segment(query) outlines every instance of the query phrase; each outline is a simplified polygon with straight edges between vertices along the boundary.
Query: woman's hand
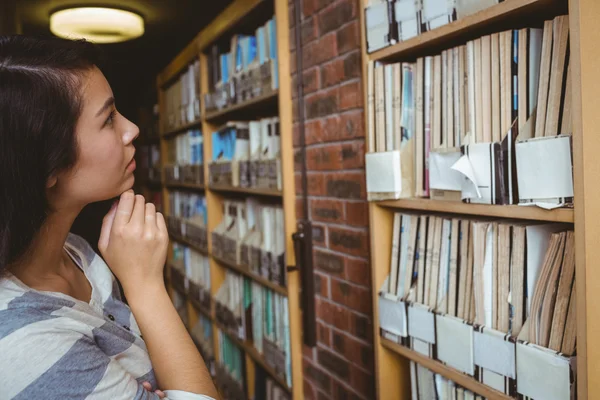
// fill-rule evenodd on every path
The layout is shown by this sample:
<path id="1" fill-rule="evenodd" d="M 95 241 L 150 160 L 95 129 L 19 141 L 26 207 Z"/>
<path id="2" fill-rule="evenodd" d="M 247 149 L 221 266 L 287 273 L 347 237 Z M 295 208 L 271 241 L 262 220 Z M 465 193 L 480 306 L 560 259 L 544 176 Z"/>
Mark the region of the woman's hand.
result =
<path id="1" fill-rule="evenodd" d="M 146 204 L 143 196 L 134 194 L 131 189 L 122 194 L 118 205 L 114 205 L 104 218 L 98 246 L 101 253 L 112 271 L 120 281 L 127 297 L 141 290 L 146 292 L 153 287 L 164 287 L 163 271 L 168 247 L 168 234 L 164 218 L 161 213 L 157 213 L 154 205 L 150 203 Z"/>
<path id="2" fill-rule="evenodd" d="M 141 385 L 148 391 L 152 391 L 152 388 L 150 382 L 146 381 Z M 155 393 L 162 399 L 166 397 L 166 395 L 161 390 L 157 390 L 153 392 Z"/>

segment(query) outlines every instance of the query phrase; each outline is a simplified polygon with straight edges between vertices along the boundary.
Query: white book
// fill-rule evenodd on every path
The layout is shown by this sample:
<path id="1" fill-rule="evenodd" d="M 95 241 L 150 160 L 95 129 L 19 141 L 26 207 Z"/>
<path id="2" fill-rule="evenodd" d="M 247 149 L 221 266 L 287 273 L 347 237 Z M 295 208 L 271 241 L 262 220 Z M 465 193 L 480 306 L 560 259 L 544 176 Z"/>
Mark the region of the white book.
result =
<path id="1" fill-rule="evenodd" d="M 473 143 L 477 135 L 476 130 L 476 110 L 475 93 L 477 89 L 475 87 L 475 66 L 474 45 L 474 41 L 468 41 L 466 51 L 468 75 L 468 85 L 469 89 L 467 95 L 468 104 L 467 111 L 468 130 L 466 131 L 471 137 L 471 143 Z"/>
<path id="2" fill-rule="evenodd" d="M 249 142 L 250 160 L 256 160 L 260 159 L 261 141 L 261 122 L 257 121 L 250 121 L 249 124 Z"/>
<path id="3" fill-rule="evenodd" d="M 275 227 L 276 225 L 275 234 L 275 254 L 279 255 L 285 252 L 285 225 L 284 210 L 280 205 L 275 208 Z"/>
<path id="4" fill-rule="evenodd" d="M 386 147 L 386 151 L 391 151 L 395 149 L 394 124 L 393 96 L 394 84 L 393 64 L 388 64 L 384 66 L 384 85 L 385 89 L 384 93 L 385 101 L 385 129 Z"/>
<path id="5" fill-rule="evenodd" d="M 449 272 L 450 250 L 451 250 L 450 241 L 452 222 L 450 219 L 443 219 L 440 257 L 440 267 L 438 279 L 437 298 L 437 305 L 436 309 L 441 312 L 446 313 L 447 311 L 448 290 L 449 278 Z"/>
<path id="6" fill-rule="evenodd" d="M 392 239 L 392 249 L 390 271 L 388 292 L 392 294 L 397 286 L 398 278 L 398 270 L 400 246 L 402 219 L 402 214 L 397 212 L 394 215 Z"/>
<path id="7" fill-rule="evenodd" d="M 274 215 L 273 208 L 269 207 L 264 207 L 262 210 L 262 228 L 263 240 L 262 247 L 264 251 L 273 252 L 274 239 L 273 235 L 274 231 Z"/>
<path id="8" fill-rule="evenodd" d="M 369 53 L 380 49 L 389 45 L 389 19 L 388 6 L 387 2 L 384 2 L 371 5 L 365 9 L 365 27 L 367 43 L 367 50 Z"/>
<path id="9" fill-rule="evenodd" d="M 269 139 L 269 129 L 270 119 L 266 118 L 260 120 L 261 125 L 260 150 L 260 159 L 262 160 L 267 159 L 270 152 L 270 147 L 271 143 Z"/>
<path id="10" fill-rule="evenodd" d="M 528 116 L 532 115 L 537 106 L 538 92 L 540 73 L 543 29 L 529 28 L 528 67 Z M 525 124 L 521 121 L 521 125 Z"/>
<path id="11" fill-rule="evenodd" d="M 248 136 L 248 123 L 243 123 L 237 122 L 228 124 L 228 126 L 236 130 L 236 134 L 234 154 L 234 159 L 240 161 L 244 161 L 249 159 L 250 151 Z"/>
<path id="12" fill-rule="evenodd" d="M 416 216 L 412 216 L 408 214 L 402 215 L 400 238 L 400 243 L 398 276 L 397 283 L 396 294 L 399 298 L 403 298 L 405 295 L 405 288 L 406 272 L 408 261 L 408 250 L 411 220 L 411 218 L 417 218 Z"/>

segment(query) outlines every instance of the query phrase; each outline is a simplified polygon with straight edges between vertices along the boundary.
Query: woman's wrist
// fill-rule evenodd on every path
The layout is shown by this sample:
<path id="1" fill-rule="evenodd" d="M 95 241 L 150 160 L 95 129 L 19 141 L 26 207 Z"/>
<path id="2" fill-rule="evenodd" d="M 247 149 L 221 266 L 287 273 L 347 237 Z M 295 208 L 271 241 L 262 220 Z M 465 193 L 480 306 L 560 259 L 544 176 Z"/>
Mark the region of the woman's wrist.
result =
<path id="1" fill-rule="evenodd" d="M 139 283 L 127 286 L 123 284 L 123 291 L 130 307 L 133 305 L 147 305 L 154 300 L 164 296 L 168 297 L 167 290 L 163 281 L 156 281 L 158 282 L 145 283 Z"/>

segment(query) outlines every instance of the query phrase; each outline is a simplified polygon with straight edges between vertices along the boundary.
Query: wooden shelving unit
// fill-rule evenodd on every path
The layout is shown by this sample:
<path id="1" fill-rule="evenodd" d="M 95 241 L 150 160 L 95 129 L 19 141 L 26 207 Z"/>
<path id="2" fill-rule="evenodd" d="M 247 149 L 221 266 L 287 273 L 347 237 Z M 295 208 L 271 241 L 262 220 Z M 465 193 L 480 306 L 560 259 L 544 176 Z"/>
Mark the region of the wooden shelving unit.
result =
<path id="1" fill-rule="evenodd" d="M 177 134 L 193 128 L 198 128 L 200 127 L 202 123 L 202 119 L 198 119 L 200 120 L 193 121 L 185 124 L 177 128 L 172 129 L 162 132 L 161 136 L 164 138 L 173 136 Z"/>
<path id="2" fill-rule="evenodd" d="M 161 158 L 164 162 L 167 152 L 166 141 L 191 128 L 200 127 L 204 135 L 205 182 L 209 182 L 208 163 L 212 160 L 211 147 L 211 134 L 226 121 L 252 119 L 261 116 L 279 116 L 281 133 L 281 149 L 283 190 L 226 187 L 214 185 L 200 185 L 181 183 L 163 185 L 163 199 L 165 215 L 169 215 L 169 191 L 181 190 L 202 192 L 206 196 L 208 213 L 208 251 L 203 250 L 184 238 L 171 236 L 172 240 L 179 242 L 209 257 L 211 273 L 211 294 L 214 298 L 228 270 L 235 271 L 288 298 L 290 339 L 292 359 L 292 383 L 291 387 L 267 364 L 251 343 L 238 340 L 216 321 L 214 305 L 209 312 L 190 296 L 186 296 L 190 329 L 197 323 L 199 313 L 213 321 L 214 352 L 217 363 L 219 358 L 218 335 L 219 329 L 230 336 L 245 353 L 248 397 L 252 398 L 254 394 L 255 363 L 259 365 L 295 399 L 303 399 L 302 339 L 301 318 L 299 299 L 299 275 L 295 272 L 287 273 L 287 287 L 280 286 L 251 272 L 246 266 L 237 265 L 212 256 L 212 239 L 210 234 L 221 221 L 223 201 L 228 198 L 256 196 L 270 202 L 283 205 L 285 219 L 286 251 L 285 266 L 295 265 L 292 237 L 296 224 L 292 129 L 292 94 L 289 49 L 289 12 L 287 0 L 234 0 L 227 8 L 196 36 L 157 77 L 161 117 L 166 109 L 166 99 L 163 91 L 193 60 L 200 59 L 201 119 L 175 129 L 162 129 L 161 134 Z M 256 28 L 274 14 L 266 15 L 267 10 L 274 11 L 276 18 L 278 50 L 279 90 L 218 111 L 205 112 L 204 96 L 208 91 L 207 55 L 212 44 L 227 38 L 240 27 L 251 28 L 256 18 Z"/>
<path id="3" fill-rule="evenodd" d="M 265 95 L 259 96 L 245 102 L 231 106 L 221 110 L 212 111 L 206 114 L 205 120 L 211 122 L 218 120 L 235 120 L 237 115 L 242 112 L 246 113 L 258 109 L 263 108 L 266 106 L 277 107 L 278 91 L 274 91 Z"/>
<path id="4" fill-rule="evenodd" d="M 364 8 L 365 1 L 361 0 L 360 11 L 363 58 L 363 73 L 365 108 L 367 99 L 367 62 L 372 61 L 413 61 L 416 57 L 438 53 L 442 50 L 495 31 L 524 27 L 554 16 L 568 13 L 570 25 L 570 60 L 572 72 L 573 142 L 575 205 L 573 209 L 545 210 L 533 207 L 465 204 L 424 199 L 413 199 L 373 202 L 369 203 L 375 363 L 375 382 L 378 399 L 400 400 L 411 398 L 409 361 L 414 361 L 476 393 L 490 399 L 508 399 L 511 398 L 442 363 L 382 338 L 379 333 L 378 292 L 387 276 L 391 258 L 393 211 L 404 210 L 472 216 L 568 223 L 574 226 L 576 238 L 577 332 L 577 399 L 600 399 L 600 380 L 595 373 L 600 356 L 600 340 L 596 340 L 600 325 L 600 308 L 591 306 L 597 302 L 600 285 L 600 270 L 594 265 L 600 254 L 598 239 L 600 233 L 600 185 L 596 182 L 600 172 L 598 157 L 600 150 L 600 138 L 595 129 L 600 123 L 600 96 L 600 83 L 597 73 L 600 68 L 597 45 L 600 41 L 600 30 L 597 21 L 600 16 L 600 3 L 596 0 L 507 0 L 485 10 L 419 36 L 369 54 L 366 51 Z"/>

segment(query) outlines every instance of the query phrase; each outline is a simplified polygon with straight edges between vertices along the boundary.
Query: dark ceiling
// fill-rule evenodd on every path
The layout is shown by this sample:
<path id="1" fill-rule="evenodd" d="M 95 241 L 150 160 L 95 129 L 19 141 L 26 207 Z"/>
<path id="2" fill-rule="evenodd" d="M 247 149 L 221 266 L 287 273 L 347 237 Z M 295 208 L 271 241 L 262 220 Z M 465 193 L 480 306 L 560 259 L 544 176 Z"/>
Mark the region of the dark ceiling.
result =
<path id="1" fill-rule="evenodd" d="M 101 45 L 105 50 L 110 67 L 106 72 L 122 112 L 134 113 L 138 106 L 144 104 L 152 104 L 155 100 L 155 77 L 195 36 L 205 26 L 233 0 L 59 0 L 17 0 L 17 16 L 24 34 L 51 34 L 49 30 L 49 15 L 53 10 L 70 6 L 90 5 L 119 7 L 140 13 L 145 19 L 145 34 L 141 38 L 122 43 Z M 136 115 L 127 115 L 135 120 Z"/>

